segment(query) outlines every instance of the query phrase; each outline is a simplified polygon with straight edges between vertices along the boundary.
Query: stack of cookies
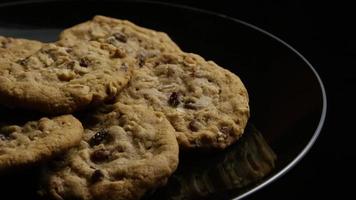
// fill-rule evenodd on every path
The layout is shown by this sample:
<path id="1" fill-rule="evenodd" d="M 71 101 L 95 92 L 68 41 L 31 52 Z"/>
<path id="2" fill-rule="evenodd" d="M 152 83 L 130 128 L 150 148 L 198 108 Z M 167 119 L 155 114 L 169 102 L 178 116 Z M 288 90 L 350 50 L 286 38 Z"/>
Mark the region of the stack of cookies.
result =
<path id="1" fill-rule="evenodd" d="M 139 199 L 147 192 L 165 184 L 167 180 L 177 167 L 179 149 L 184 155 L 197 150 L 210 151 L 224 149 L 238 140 L 244 131 L 249 115 L 248 94 L 242 82 L 236 75 L 197 55 L 183 52 L 166 34 L 137 26 L 130 22 L 96 15 L 92 20 L 64 30 L 59 36 L 59 40 L 53 43 L 42 43 L 38 41 L 0 37 L 0 103 L 7 112 L 1 113 L 0 126 L 0 172 L 19 167 L 23 167 L 39 163 L 45 163 L 42 182 L 42 194 L 48 198 L 61 200 L 70 199 L 81 199 L 85 200 L 106 199 L 124 200 Z M 32 115 L 20 117 L 11 115 L 12 110 L 21 110 Z"/>

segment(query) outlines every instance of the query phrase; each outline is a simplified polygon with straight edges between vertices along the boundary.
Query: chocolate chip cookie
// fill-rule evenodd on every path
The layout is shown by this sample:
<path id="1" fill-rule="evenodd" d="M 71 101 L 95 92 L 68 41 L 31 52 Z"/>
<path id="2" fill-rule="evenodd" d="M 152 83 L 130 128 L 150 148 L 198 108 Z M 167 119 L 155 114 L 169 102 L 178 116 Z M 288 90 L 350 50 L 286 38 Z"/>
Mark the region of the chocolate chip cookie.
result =
<path id="1" fill-rule="evenodd" d="M 137 60 L 137 66 L 141 66 L 146 58 L 155 56 L 163 52 L 181 52 L 180 48 L 170 39 L 168 35 L 162 32 L 159 32 L 138 26 L 126 20 L 122 20 L 101 16 L 96 16 L 91 20 L 64 30 L 60 35 L 60 39 L 71 43 L 79 40 L 96 41 L 100 42 L 110 47 L 115 47 L 119 49 Z"/>
<path id="2" fill-rule="evenodd" d="M 247 91 L 239 77 L 215 64 L 214 62 L 205 60 L 201 57 L 194 54 L 163 54 L 158 57 L 146 60 L 144 67 L 135 70 L 128 86 L 117 96 L 117 101 L 127 104 L 132 105 L 140 104 L 152 106 L 156 111 L 162 111 L 175 129 L 178 141 L 180 145 L 183 149 L 223 149 L 236 141 L 242 134 L 246 125 L 249 115 L 249 101 Z"/>
<path id="3" fill-rule="evenodd" d="M 3 120 L 1 121 L 0 128 L 0 171 L 12 168 L 26 165 L 45 160 L 76 145 L 81 141 L 83 133 L 83 128 L 80 122 L 71 115 L 64 115 L 52 118 L 42 118 L 36 121 L 30 121 L 24 124 L 25 125 L 8 123 L 4 124 Z"/>
<path id="4" fill-rule="evenodd" d="M 129 106 L 119 103 L 113 105 L 102 107 L 93 114 L 86 114 L 91 117 L 82 120 L 85 128 L 85 134 L 84 139 L 79 147 L 69 152 L 65 157 L 63 161 L 58 161 L 48 168 L 44 185 L 47 185 L 46 194 L 55 199 L 74 199 L 91 200 L 95 199 L 108 200 L 130 200 L 139 199 L 146 192 L 166 183 L 167 179 L 176 169 L 178 162 L 178 145 L 174 134 L 174 130 L 163 114 L 141 105 L 133 105 Z"/>
<path id="5" fill-rule="evenodd" d="M 94 41 L 79 41 L 70 44 L 60 41 L 54 43 L 43 44 L 39 50 L 24 58 L 19 57 L 16 61 L 13 58 L 7 57 L 0 58 L 0 103 L 12 107 L 16 107 L 23 108 L 56 114 L 71 113 L 77 110 L 102 103 L 115 97 L 118 93 L 127 83 L 131 75 L 131 70 L 134 61 L 116 48 L 109 48 L 104 44 Z"/>

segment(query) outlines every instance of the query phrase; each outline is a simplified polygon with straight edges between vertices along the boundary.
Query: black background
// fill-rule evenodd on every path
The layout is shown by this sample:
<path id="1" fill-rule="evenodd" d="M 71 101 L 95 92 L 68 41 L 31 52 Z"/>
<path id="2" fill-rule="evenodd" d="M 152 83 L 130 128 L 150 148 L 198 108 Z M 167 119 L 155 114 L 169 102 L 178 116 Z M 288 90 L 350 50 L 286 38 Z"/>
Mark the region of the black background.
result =
<path id="1" fill-rule="evenodd" d="M 319 138 L 314 146 L 308 154 L 299 164 L 283 177 L 255 194 L 246 199 L 299 199 L 328 197 L 340 199 L 345 199 L 354 196 L 353 191 L 354 184 L 352 182 L 356 180 L 355 170 L 356 152 L 356 140 L 353 140 L 353 135 L 356 134 L 354 126 L 356 117 L 354 105 L 356 101 L 354 93 L 356 92 L 356 58 L 355 20 L 356 16 L 352 5 L 340 1 L 322 2 L 302 0 L 278 1 L 253 0 L 245 1 L 226 1 L 220 0 L 216 1 L 190 0 L 159 0 L 161 1 L 182 4 L 218 12 L 249 22 L 274 34 L 293 46 L 309 60 L 317 70 L 325 85 L 328 99 L 328 109 L 326 122 Z"/>

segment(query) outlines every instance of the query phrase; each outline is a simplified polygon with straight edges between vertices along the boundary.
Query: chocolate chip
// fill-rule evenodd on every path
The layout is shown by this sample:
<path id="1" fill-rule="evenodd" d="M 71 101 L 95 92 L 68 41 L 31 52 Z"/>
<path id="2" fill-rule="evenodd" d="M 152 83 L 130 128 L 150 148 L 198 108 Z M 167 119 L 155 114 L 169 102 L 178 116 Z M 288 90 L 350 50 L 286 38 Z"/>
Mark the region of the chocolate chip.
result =
<path id="1" fill-rule="evenodd" d="M 95 183 L 102 180 L 104 177 L 104 175 L 102 171 L 100 170 L 95 170 L 92 175 L 91 177 L 91 181 L 94 183 Z"/>
<path id="2" fill-rule="evenodd" d="M 180 96 L 178 92 L 173 92 L 170 96 L 168 102 L 169 105 L 173 107 L 177 107 L 180 103 Z"/>
<path id="3" fill-rule="evenodd" d="M 80 66 L 84 67 L 88 67 L 91 63 L 91 61 L 86 57 L 82 57 L 84 58 L 81 58 L 79 62 Z"/>
<path id="4" fill-rule="evenodd" d="M 110 151 L 102 149 L 100 149 L 95 151 L 91 154 L 90 158 L 93 162 L 97 163 L 102 162 L 109 160 L 110 156 Z"/>
<path id="5" fill-rule="evenodd" d="M 113 35 L 115 38 L 116 39 L 121 42 L 126 43 L 127 42 L 127 38 L 124 34 L 117 32 L 118 33 L 114 33 Z"/>
<path id="6" fill-rule="evenodd" d="M 91 146 L 95 146 L 98 145 L 108 138 L 109 134 L 107 130 L 100 130 L 102 131 L 98 131 L 90 140 L 89 143 Z"/>
<path id="7" fill-rule="evenodd" d="M 193 119 L 189 124 L 188 127 L 191 131 L 195 132 L 199 130 L 199 125 L 197 121 Z"/>

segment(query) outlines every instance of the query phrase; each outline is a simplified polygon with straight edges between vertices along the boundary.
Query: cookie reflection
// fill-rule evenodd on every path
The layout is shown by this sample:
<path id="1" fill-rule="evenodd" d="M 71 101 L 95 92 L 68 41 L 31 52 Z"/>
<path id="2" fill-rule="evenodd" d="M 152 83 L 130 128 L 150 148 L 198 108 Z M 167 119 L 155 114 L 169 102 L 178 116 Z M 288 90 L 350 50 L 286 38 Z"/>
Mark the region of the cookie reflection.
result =
<path id="1" fill-rule="evenodd" d="M 180 166 L 176 173 L 170 179 L 167 186 L 158 190 L 145 199 L 159 199 L 178 200 L 201 199 L 212 199 L 228 198 L 228 193 L 233 192 L 243 191 L 244 187 L 254 184 L 270 173 L 274 169 L 277 157 L 265 140 L 262 135 L 253 125 L 249 125 L 244 135 L 239 142 L 232 146 L 224 152 L 220 152 L 213 155 L 197 155 L 182 159 Z"/>

